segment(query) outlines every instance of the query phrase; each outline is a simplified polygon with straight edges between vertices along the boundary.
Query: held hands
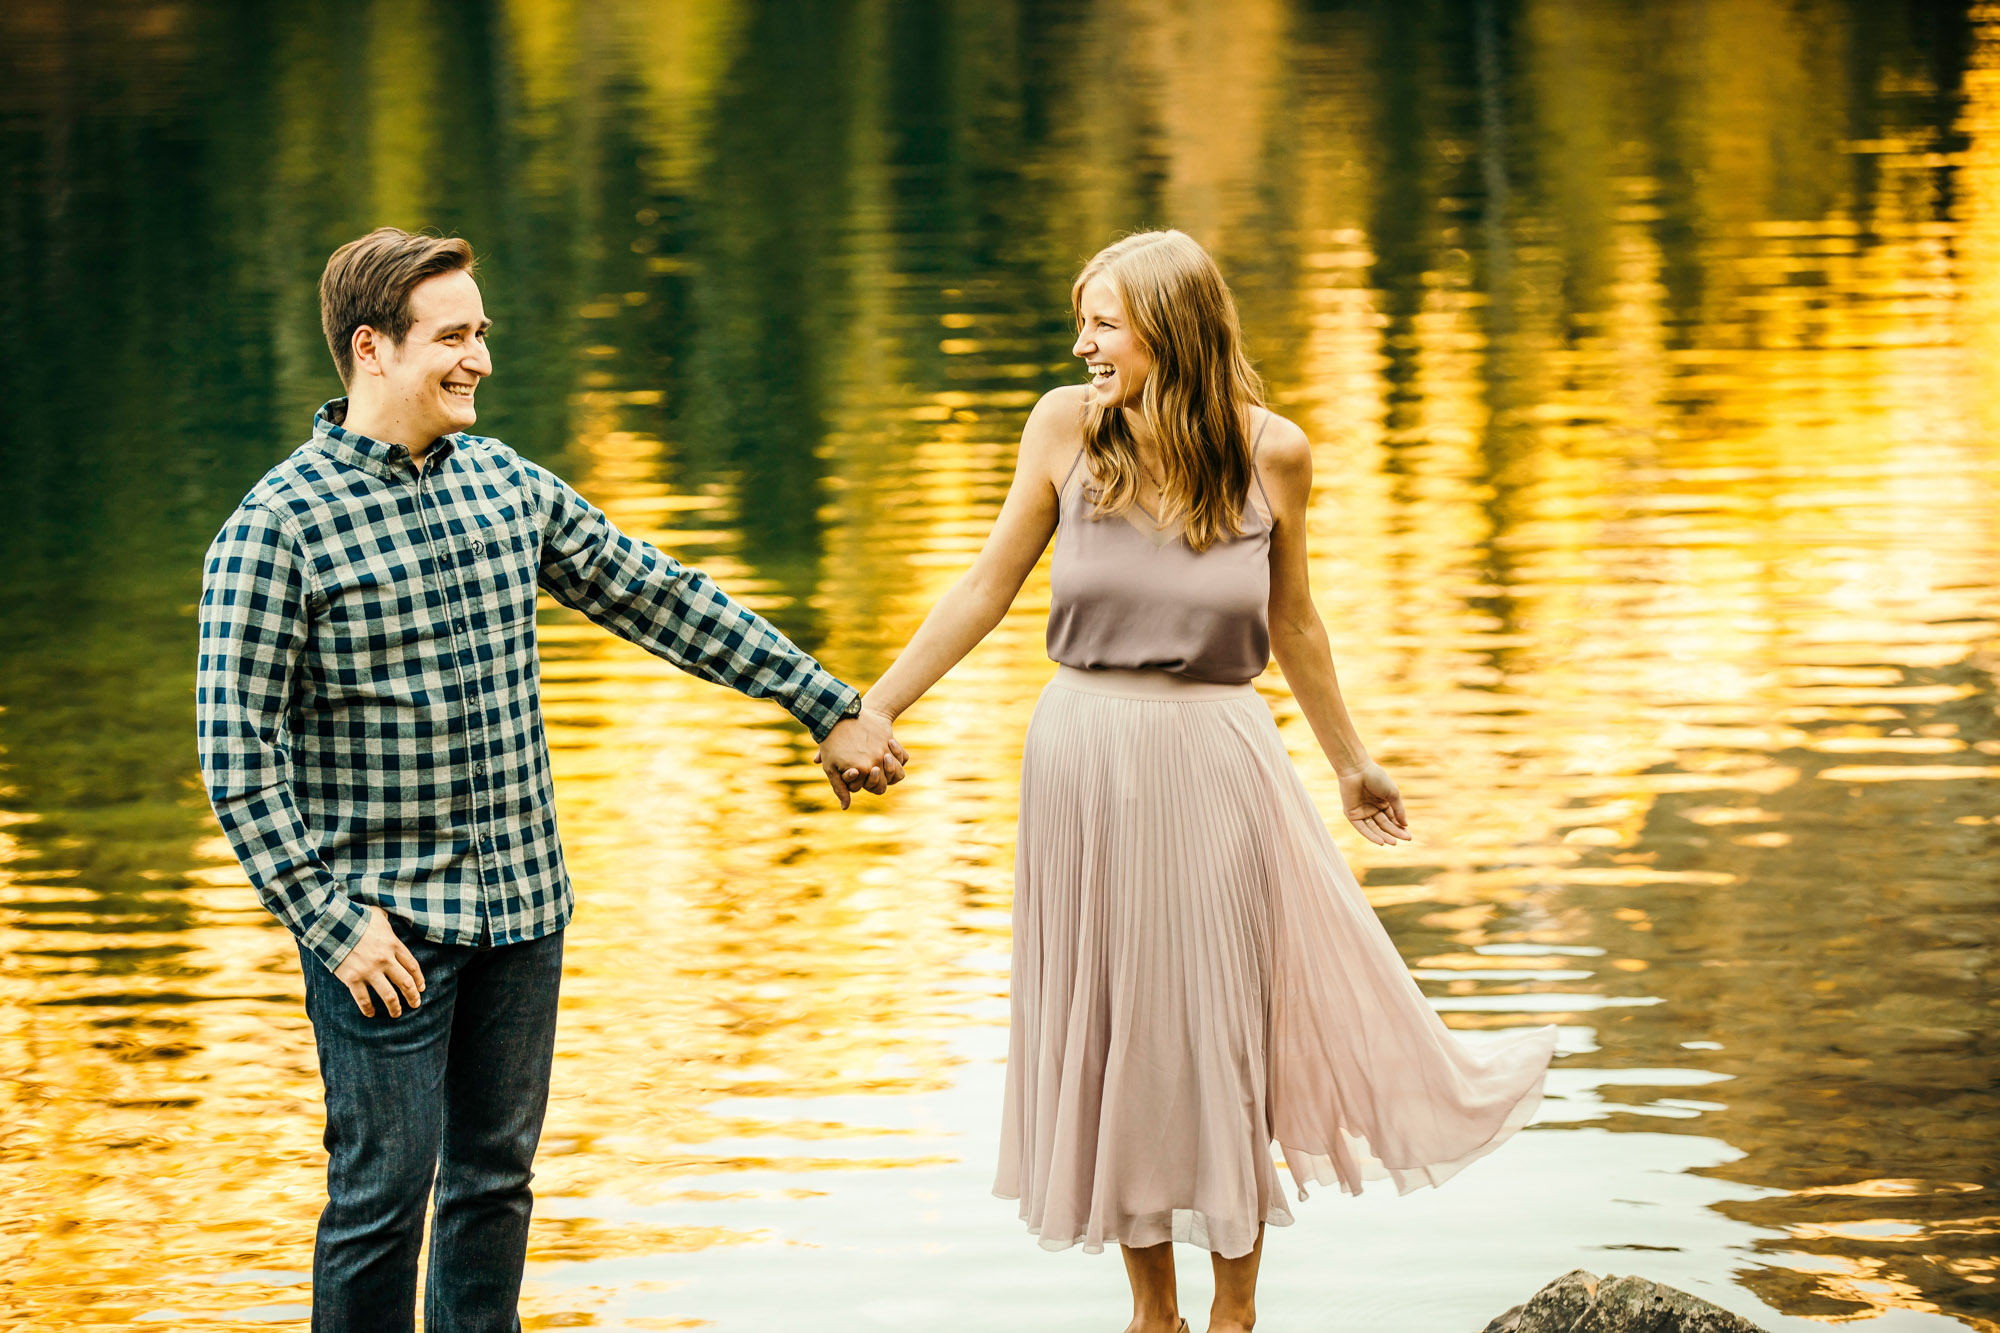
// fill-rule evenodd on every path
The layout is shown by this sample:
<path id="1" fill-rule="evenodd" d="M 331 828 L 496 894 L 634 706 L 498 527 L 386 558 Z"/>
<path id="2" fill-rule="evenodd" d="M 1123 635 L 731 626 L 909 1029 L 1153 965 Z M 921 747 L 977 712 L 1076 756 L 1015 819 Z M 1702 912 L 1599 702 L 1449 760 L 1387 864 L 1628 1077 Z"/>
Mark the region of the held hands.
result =
<path id="1" fill-rule="evenodd" d="M 844 811 L 849 808 L 853 793 L 864 789 L 878 796 L 886 792 L 887 787 L 903 780 L 908 754 L 893 737 L 889 717 L 865 706 L 858 716 L 838 722 L 815 754 Z"/>
<path id="2" fill-rule="evenodd" d="M 383 908 L 368 906 L 369 922 L 362 937 L 334 972 L 335 977 L 347 986 L 363 1016 L 375 1017 L 373 993 L 380 996 L 391 1018 L 400 1017 L 405 1001 L 410 1008 L 418 1007 L 420 994 L 426 986 L 417 960 L 396 935 Z"/>
<path id="3" fill-rule="evenodd" d="M 1396 784 L 1381 766 L 1371 760 L 1357 769 L 1338 774 L 1344 813 L 1352 825 L 1371 842 L 1386 846 L 1411 839 L 1403 802 Z"/>

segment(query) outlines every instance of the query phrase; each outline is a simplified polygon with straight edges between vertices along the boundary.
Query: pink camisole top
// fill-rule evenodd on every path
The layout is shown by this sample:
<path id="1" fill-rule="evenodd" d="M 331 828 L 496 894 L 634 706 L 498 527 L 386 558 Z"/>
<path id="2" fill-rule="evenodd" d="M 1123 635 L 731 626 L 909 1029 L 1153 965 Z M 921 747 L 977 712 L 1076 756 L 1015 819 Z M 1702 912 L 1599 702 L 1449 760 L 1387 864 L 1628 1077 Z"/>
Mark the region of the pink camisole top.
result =
<path id="1" fill-rule="evenodd" d="M 1094 517 L 1094 484 L 1080 452 L 1059 492 L 1059 514 L 1051 572 L 1051 605 L 1047 636 L 1048 656 L 1062 665 L 1084 669 L 1153 669 L 1208 682 L 1244 683 L 1262 674 L 1269 660 L 1270 503 L 1257 472 L 1253 445 L 1252 486 L 1262 507 L 1246 495 L 1240 536 L 1217 541 L 1199 554 L 1186 543 L 1177 525 L 1163 529 L 1137 504 L 1118 516 Z"/>

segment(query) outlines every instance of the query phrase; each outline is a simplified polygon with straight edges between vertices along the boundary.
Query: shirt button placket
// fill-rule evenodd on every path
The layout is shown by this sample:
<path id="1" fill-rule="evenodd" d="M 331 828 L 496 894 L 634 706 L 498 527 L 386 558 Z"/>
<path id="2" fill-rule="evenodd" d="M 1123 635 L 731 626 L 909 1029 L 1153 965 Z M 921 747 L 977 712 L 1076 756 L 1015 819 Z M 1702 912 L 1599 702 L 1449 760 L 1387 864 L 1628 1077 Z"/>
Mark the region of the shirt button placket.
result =
<path id="1" fill-rule="evenodd" d="M 488 899 L 494 840 L 490 831 L 491 805 L 488 761 L 482 757 L 473 764 L 474 787 L 473 812 L 476 828 L 477 864 L 481 887 L 478 903 L 479 937 L 482 942 L 491 942 L 493 904 Z M 475 753 L 484 754 L 488 749 L 484 712 L 478 705 L 477 656 L 468 643 L 464 649 L 464 667 L 461 674 L 469 733 Z M 486 543 L 481 538 L 471 537 L 464 548 L 473 561 L 484 555 Z M 461 603 L 469 604 L 469 583 L 474 571 L 467 568 L 460 584 Z M 466 620 L 461 619 L 457 626 L 462 635 L 467 629 Z"/>
<path id="2" fill-rule="evenodd" d="M 491 849 L 491 838 L 485 827 L 487 819 L 486 803 L 483 799 L 487 785 L 488 763 L 484 760 L 478 760 L 472 765 L 473 783 L 473 816 L 475 823 L 475 844 L 479 851 L 479 868 L 482 881 L 485 877 L 487 860 Z"/>
<path id="3" fill-rule="evenodd" d="M 484 829 L 490 814 L 483 796 L 488 768 L 487 761 L 482 758 L 473 761 L 470 809 L 476 851 L 475 866 L 480 888 L 474 907 L 477 941 L 491 942 L 491 910 L 485 894 L 492 851 L 492 835 Z M 449 627 L 460 637 L 468 633 L 468 617 L 461 613 L 468 604 L 466 560 L 452 560 L 459 548 L 447 542 L 441 551 L 432 543 L 441 609 L 448 617 Z M 474 684 L 467 671 L 473 656 L 468 645 L 454 637 L 450 654 L 457 667 L 469 744 L 475 755 L 484 752 L 484 720 L 474 702 Z M 444 507 L 427 494 L 420 478 L 418 488 L 420 515 L 426 500 L 443 513 Z M 473 538 L 463 549 L 475 557 L 483 552 L 483 542 Z"/>

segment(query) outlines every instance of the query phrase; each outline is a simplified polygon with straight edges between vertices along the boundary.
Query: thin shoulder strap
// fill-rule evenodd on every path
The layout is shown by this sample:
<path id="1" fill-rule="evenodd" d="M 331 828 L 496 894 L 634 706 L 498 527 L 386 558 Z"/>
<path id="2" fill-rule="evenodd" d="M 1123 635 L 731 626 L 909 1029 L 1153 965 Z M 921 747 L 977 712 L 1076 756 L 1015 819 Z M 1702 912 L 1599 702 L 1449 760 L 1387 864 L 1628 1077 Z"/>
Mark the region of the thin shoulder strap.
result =
<path id="1" fill-rule="evenodd" d="M 1058 489 L 1058 499 L 1067 491 L 1070 482 L 1087 451 L 1087 447 L 1079 447 L 1070 467 L 1065 474 L 1064 478 Z"/>
<path id="2" fill-rule="evenodd" d="M 1264 408 L 1266 415 L 1253 440 L 1252 462 L 1254 462 L 1258 450 L 1261 444 L 1262 437 L 1269 425 L 1270 421 L 1275 414 Z"/>
<path id="3" fill-rule="evenodd" d="M 1267 522 L 1275 516 L 1275 511 L 1267 491 L 1261 479 L 1261 472 L 1257 465 L 1257 457 L 1262 437 L 1275 414 L 1266 409 L 1266 415 L 1258 430 L 1254 439 L 1251 459 L 1253 478 L 1263 499 Z"/>

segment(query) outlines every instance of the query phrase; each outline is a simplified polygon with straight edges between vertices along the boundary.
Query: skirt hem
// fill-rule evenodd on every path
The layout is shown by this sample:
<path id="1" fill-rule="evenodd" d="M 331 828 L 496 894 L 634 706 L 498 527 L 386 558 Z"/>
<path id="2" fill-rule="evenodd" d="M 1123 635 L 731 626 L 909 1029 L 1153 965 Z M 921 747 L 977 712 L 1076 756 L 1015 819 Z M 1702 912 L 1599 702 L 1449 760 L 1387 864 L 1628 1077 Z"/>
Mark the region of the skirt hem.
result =
<path id="1" fill-rule="evenodd" d="M 1163 1223 L 1153 1218 L 1135 1219 L 1129 1230 L 1130 1239 L 1120 1234 L 1093 1235 L 1087 1230 L 1065 1239 L 1050 1236 L 1048 1230 L 1023 1217 L 1026 1228 L 1041 1249 L 1053 1253 L 1079 1247 L 1087 1254 L 1101 1253 L 1109 1246 L 1148 1248 L 1163 1243 L 1186 1244 L 1226 1259 L 1241 1259 L 1255 1247 L 1255 1228 L 1250 1228 L 1251 1239 L 1239 1247 L 1223 1242 L 1211 1243 L 1217 1231 L 1197 1210 L 1175 1209 L 1172 1223 Z M 1291 1213 L 1280 1203 L 1262 1220 L 1261 1227 L 1288 1227 L 1296 1222 Z M 1020 1197 L 997 1188 L 992 1192 L 996 1198 L 1017 1202 Z"/>

